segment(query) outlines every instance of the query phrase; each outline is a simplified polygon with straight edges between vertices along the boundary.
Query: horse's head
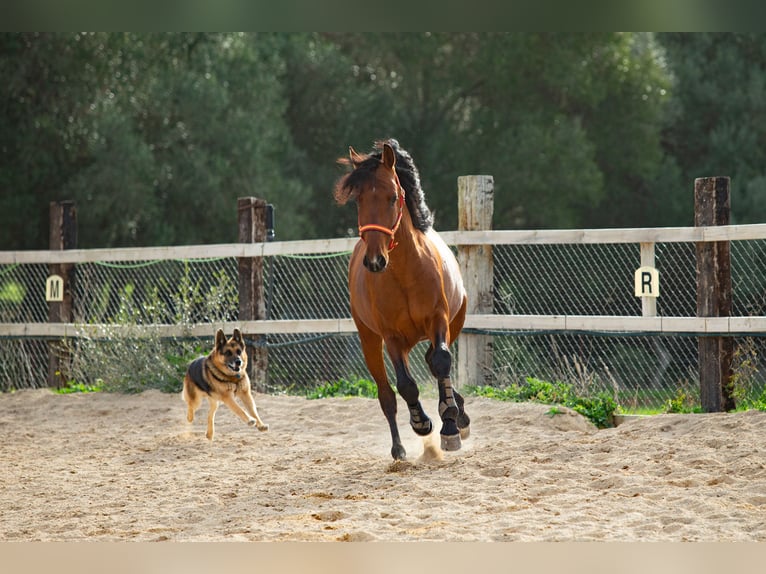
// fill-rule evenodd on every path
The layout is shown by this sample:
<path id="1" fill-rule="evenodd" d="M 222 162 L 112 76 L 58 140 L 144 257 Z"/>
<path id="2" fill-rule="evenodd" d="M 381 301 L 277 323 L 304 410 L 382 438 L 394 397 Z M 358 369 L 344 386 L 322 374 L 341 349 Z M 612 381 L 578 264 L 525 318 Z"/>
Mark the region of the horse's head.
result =
<path id="1" fill-rule="evenodd" d="M 350 163 L 355 169 L 336 185 L 335 197 L 340 204 L 354 197 L 357 202 L 359 234 L 366 244 L 366 248 L 363 264 L 370 272 L 381 272 L 388 266 L 389 253 L 397 244 L 395 239 L 405 208 L 405 193 L 399 181 L 396 171 L 396 158 L 393 148 L 385 142 L 380 158 L 361 155 L 350 148 L 349 160 L 343 163 Z"/>

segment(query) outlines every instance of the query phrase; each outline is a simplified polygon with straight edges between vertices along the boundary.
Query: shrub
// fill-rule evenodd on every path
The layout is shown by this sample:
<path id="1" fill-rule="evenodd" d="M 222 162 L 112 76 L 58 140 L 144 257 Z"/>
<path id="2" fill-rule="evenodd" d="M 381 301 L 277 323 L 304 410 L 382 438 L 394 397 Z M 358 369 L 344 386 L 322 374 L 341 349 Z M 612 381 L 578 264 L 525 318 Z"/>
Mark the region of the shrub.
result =
<path id="1" fill-rule="evenodd" d="M 204 289 L 200 280 L 193 281 L 190 266 L 185 263 L 183 273 L 174 290 L 161 296 L 156 285 L 144 291 L 137 290 L 131 282 L 126 284 L 117 291 L 117 307 L 103 318 L 103 328 L 88 337 L 65 341 L 63 345 L 64 357 L 69 364 L 70 389 L 87 389 L 135 393 L 152 388 L 167 392 L 180 392 L 186 368 L 194 358 L 207 354 L 212 346 L 211 337 L 203 340 L 189 340 L 164 338 L 152 331 L 146 324 L 160 324 L 171 321 L 180 326 L 192 327 L 195 321 L 202 319 L 209 322 L 228 321 L 237 311 L 237 287 L 224 272 L 211 273 L 215 283 Z"/>
<path id="2" fill-rule="evenodd" d="M 688 413 L 701 412 L 701 408 L 696 405 L 696 400 L 682 389 L 678 389 L 674 397 L 666 400 L 664 407 L 664 412 L 669 414 L 673 413 L 688 414 Z"/>
<path id="3" fill-rule="evenodd" d="M 559 382 L 552 383 L 540 380 L 533 377 L 527 377 L 524 384 L 515 384 L 501 389 L 488 386 L 467 387 L 467 391 L 471 394 L 501 400 L 517 402 L 536 402 L 546 404 L 565 406 L 585 416 L 599 428 L 607 428 L 614 425 L 614 414 L 617 409 L 617 402 L 607 393 L 600 393 L 594 397 L 579 397 L 575 395 L 570 384 Z"/>
<path id="4" fill-rule="evenodd" d="M 333 397 L 346 397 L 350 396 L 357 397 L 377 398 L 377 385 L 371 380 L 360 378 L 350 379 L 343 378 L 336 381 L 329 381 L 322 384 L 307 393 L 307 398 L 312 399 L 317 399 Z"/>

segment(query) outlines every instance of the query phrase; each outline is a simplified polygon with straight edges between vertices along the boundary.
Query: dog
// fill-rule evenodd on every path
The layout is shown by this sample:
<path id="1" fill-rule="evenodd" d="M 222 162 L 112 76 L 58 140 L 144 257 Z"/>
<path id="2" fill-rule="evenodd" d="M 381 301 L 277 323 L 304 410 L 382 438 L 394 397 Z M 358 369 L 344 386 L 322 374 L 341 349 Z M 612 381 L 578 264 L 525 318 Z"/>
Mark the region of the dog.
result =
<path id="1" fill-rule="evenodd" d="M 224 403 L 240 418 L 250 426 L 254 426 L 261 431 L 265 431 L 269 428 L 258 415 L 247 370 L 248 361 L 245 344 L 239 329 L 234 329 L 232 337 L 227 340 L 222 329 L 216 331 L 214 348 L 208 355 L 194 360 L 189 366 L 184 377 L 182 397 L 187 405 L 187 421 L 193 422 L 195 413 L 206 396 L 209 402 L 206 437 L 212 441 L 215 433 L 214 418 L 220 402 Z M 244 406 L 244 411 L 234 399 L 239 399 Z"/>

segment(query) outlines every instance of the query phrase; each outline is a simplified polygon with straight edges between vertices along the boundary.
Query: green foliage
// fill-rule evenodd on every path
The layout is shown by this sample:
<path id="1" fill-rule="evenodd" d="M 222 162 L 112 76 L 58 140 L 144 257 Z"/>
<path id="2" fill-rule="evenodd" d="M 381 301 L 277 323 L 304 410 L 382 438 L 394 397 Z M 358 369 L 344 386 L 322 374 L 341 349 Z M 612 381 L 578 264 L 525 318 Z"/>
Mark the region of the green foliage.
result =
<path id="1" fill-rule="evenodd" d="M 570 401 L 572 393 L 572 386 L 564 383 L 552 383 L 529 376 L 524 384 L 513 384 L 502 389 L 498 389 L 491 387 L 476 387 L 476 394 L 492 398 L 517 402 L 522 402 L 526 401 L 565 405 Z"/>
<path id="2" fill-rule="evenodd" d="M 308 86 L 302 97 L 323 102 L 357 98 L 348 121 L 357 128 L 352 143 L 360 150 L 372 138 L 394 134 L 416 159 L 430 203 L 439 215 L 438 225 L 444 230 L 457 227 L 456 177 L 469 173 L 492 173 L 497 190 L 514 189 L 512 194 L 496 193 L 494 219 L 496 228 L 593 227 L 622 218 L 631 226 L 648 225 L 659 216 L 655 201 L 664 191 L 654 185 L 659 177 L 677 187 L 660 144 L 670 81 L 661 52 L 650 34 L 443 33 L 361 34 L 334 35 L 329 38 L 350 61 L 356 82 L 349 86 L 347 72 L 319 99 Z M 320 123 L 337 121 L 338 115 L 329 114 L 316 118 Z M 328 152 L 319 149 L 316 158 Z"/>
<path id="3" fill-rule="evenodd" d="M 766 411 L 766 386 L 763 386 L 759 392 L 745 397 L 737 403 L 737 410 L 755 410 Z"/>
<path id="4" fill-rule="evenodd" d="M 587 418 L 599 428 L 608 428 L 614 426 L 614 414 L 618 407 L 613 397 L 607 393 L 602 392 L 593 397 L 578 397 L 574 399 L 570 407 Z"/>
<path id="5" fill-rule="evenodd" d="M 713 33 L 707 34 L 663 33 L 656 36 L 666 53 L 668 66 L 673 78 L 672 97 L 668 121 L 663 136 L 668 153 L 674 156 L 680 169 L 686 189 L 690 189 L 694 178 L 710 175 L 731 175 L 731 199 L 732 223 L 758 223 L 766 221 L 766 204 L 763 199 L 766 182 L 763 150 L 766 139 L 766 103 L 763 94 L 766 83 L 766 35 L 759 33 Z"/>
<path id="6" fill-rule="evenodd" d="M 25 295 L 25 290 L 24 285 L 17 281 L 10 280 L 0 285 L 0 301 L 3 301 L 4 303 L 19 304 L 23 302 Z"/>
<path id="7" fill-rule="evenodd" d="M 377 398 L 377 387 L 374 382 L 364 378 L 356 377 L 358 378 L 350 379 L 343 378 L 336 381 L 329 381 L 320 385 L 308 392 L 307 398 L 312 399 L 317 399 L 335 397 L 358 397 Z"/>
<path id="8" fill-rule="evenodd" d="M 470 173 L 492 173 L 496 187 L 494 221 L 495 228 L 639 227 L 689 224 L 689 190 L 694 178 L 713 173 L 732 175 L 733 223 L 761 222 L 766 218 L 764 161 L 766 60 L 766 35 L 737 33 L 7 33 L 0 35 L 0 95 L 5 105 L 0 121 L 0 188 L 15 191 L 0 195 L 0 245 L 10 249 L 47 248 L 47 206 L 52 199 L 75 199 L 79 205 L 79 247 L 230 242 L 236 240 L 235 198 L 253 194 L 275 203 L 279 239 L 340 236 L 356 226 L 353 208 L 337 209 L 328 191 L 340 172 L 334 161 L 352 144 L 363 152 L 378 138 L 395 136 L 414 156 L 440 229 L 457 228 L 456 177 Z"/>
<path id="9" fill-rule="evenodd" d="M 72 358 L 70 372 L 73 379 L 86 385 L 98 385 L 102 390 L 133 393 L 152 388 L 167 392 L 180 392 L 186 368 L 191 360 L 208 353 L 212 345 L 207 342 L 166 339 L 149 329 L 146 324 L 159 324 L 171 322 L 181 326 L 192 326 L 197 318 L 213 323 L 228 320 L 237 307 L 236 287 L 225 272 L 212 272 L 213 282 L 204 287 L 201 279 L 193 280 L 189 265 L 184 263 L 183 274 L 173 286 L 163 279 L 157 285 L 141 291 L 133 283 L 127 283 L 117 290 L 117 307 L 110 316 L 105 313 L 99 318 L 105 326 L 92 336 L 64 343 Z M 107 300 L 112 286 L 105 286 Z"/>
<path id="10" fill-rule="evenodd" d="M 53 199 L 74 199 L 86 209 L 79 209 L 79 247 L 235 242 L 236 238 L 236 198 L 241 196 L 264 195 L 293 215 L 282 222 L 283 237 L 295 224 L 310 227 L 300 208 L 306 199 L 305 186 L 292 175 L 291 164 L 297 155 L 283 118 L 287 106 L 282 78 L 285 66 L 279 54 L 278 35 L 200 34 L 69 33 L 65 34 L 3 34 L 0 38 L 0 71 L 5 79 L 0 92 L 7 105 L 0 120 L 0 144 L 4 151 L 0 166 L 0 187 L 16 191 L 0 196 L 0 244 L 16 248 L 47 248 L 47 205 Z"/>
<path id="11" fill-rule="evenodd" d="M 279 239 L 339 236 L 356 226 L 353 208 L 337 209 L 328 192 L 340 172 L 334 161 L 351 145 L 364 152 L 378 138 L 395 136 L 414 156 L 440 229 L 457 228 L 456 177 L 470 173 L 493 173 L 497 188 L 494 223 L 496 228 L 630 226 L 685 223 L 688 210 L 676 163 L 662 147 L 668 120 L 691 121 L 669 113 L 674 87 L 664 53 L 653 34 L 625 33 L 120 33 L 0 34 L 0 95 L 6 104 L 0 123 L 0 188 L 15 190 L 0 197 L 0 244 L 12 249 L 47 248 L 47 205 L 54 199 L 75 199 L 79 206 L 79 247 L 230 242 L 236 240 L 236 197 L 254 195 L 275 203 Z M 745 188 L 755 198 L 761 184 L 754 170 Z M 737 142 L 737 133 L 721 130 L 720 139 Z M 751 72 L 750 97 L 757 92 L 756 72 Z"/>
<path id="12" fill-rule="evenodd" d="M 513 384 L 504 388 L 485 386 L 468 387 L 467 392 L 474 395 L 499 400 L 518 402 L 537 402 L 545 404 L 559 405 L 570 408 L 583 415 L 599 428 L 607 428 L 613 426 L 613 417 L 617 407 L 615 400 L 606 393 L 600 393 L 594 397 L 579 397 L 573 392 L 572 385 L 560 382 L 553 383 L 537 379 L 529 376 L 523 384 Z M 559 413 L 554 406 L 548 414 L 554 415 Z"/>
<path id="13" fill-rule="evenodd" d="M 81 339 L 75 344 L 70 342 L 70 349 L 74 357 L 71 371 L 77 381 L 85 381 L 77 384 L 88 386 L 97 386 L 99 390 L 111 392 L 136 393 L 149 389 L 157 389 L 163 392 L 180 392 L 186 368 L 191 360 L 203 354 L 201 346 L 187 341 L 174 341 L 164 340 L 139 325 L 132 325 L 133 335 L 126 335 L 118 331 L 120 325 L 115 327 L 114 332 L 108 329 L 98 338 Z"/>
<path id="14" fill-rule="evenodd" d="M 747 338 L 734 350 L 731 383 L 731 390 L 738 410 L 746 410 L 750 409 L 761 410 L 766 410 L 766 386 L 759 377 L 759 358 L 755 341 L 751 338 Z"/>
<path id="15" fill-rule="evenodd" d="M 681 413 L 686 414 L 690 413 L 701 412 L 701 408 L 695 398 L 682 389 L 678 389 L 674 397 L 666 400 L 664 407 L 664 413 Z"/>
<path id="16" fill-rule="evenodd" d="M 71 380 L 67 382 L 65 386 L 55 390 L 56 393 L 61 394 L 86 393 L 99 392 L 103 390 L 103 382 L 98 378 L 94 384 L 88 384 Z"/>

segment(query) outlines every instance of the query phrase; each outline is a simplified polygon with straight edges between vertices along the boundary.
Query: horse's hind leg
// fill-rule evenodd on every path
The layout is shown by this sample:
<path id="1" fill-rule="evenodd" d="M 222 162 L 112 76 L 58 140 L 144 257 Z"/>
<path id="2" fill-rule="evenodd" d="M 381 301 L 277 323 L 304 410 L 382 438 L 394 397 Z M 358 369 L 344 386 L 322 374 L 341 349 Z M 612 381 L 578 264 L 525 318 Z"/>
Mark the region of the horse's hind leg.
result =
<path id="1" fill-rule="evenodd" d="M 392 438 L 391 456 L 396 460 L 403 460 L 406 456 L 406 452 L 401 442 L 396 420 L 397 406 L 395 393 L 388 381 L 383 356 L 383 339 L 361 324 L 357 324 L 363 354 L 369 370 L 377 386 L 379 403 L 389 425 Z"/>
<path id="2" fill-rule="evenodd" d="M 453 389 L 453 392 L 458 409 L 458 416 L 456 422 L 461 439 L 467 439 L 470 435 L 470 418 L 464 409 L 464 399 L 457 391 Z"/>

